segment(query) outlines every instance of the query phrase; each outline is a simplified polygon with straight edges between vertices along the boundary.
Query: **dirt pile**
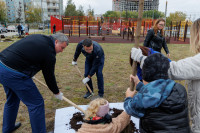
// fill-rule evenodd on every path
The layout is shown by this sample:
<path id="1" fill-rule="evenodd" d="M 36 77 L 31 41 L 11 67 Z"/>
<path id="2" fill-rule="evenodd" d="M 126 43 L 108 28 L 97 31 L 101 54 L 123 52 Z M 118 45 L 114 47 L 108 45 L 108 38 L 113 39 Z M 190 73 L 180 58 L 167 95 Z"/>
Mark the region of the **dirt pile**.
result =
<path id="1" fill-rule="evenodd" d="M 72 119 L 71 117 L 70 122 L 71 128 L 75 130 L 76 131 L 80 128 L 82 124 L 81 124 L 83 121 L 84 114 L 83 114 L 79 112 L 75 113 L 74 112 Z M 135 125 L 131 120 L 130 123 L 121 133 L 139 133 L 139 131 L 140 130 L 136 129 Z M 114 109 L 110 109 L 111 115 L 112 113 L 111 117 L 114 118 L 115 118 L 123 112 L 123 110 L 118 110 L 120 109 L 112 108 Z"/>

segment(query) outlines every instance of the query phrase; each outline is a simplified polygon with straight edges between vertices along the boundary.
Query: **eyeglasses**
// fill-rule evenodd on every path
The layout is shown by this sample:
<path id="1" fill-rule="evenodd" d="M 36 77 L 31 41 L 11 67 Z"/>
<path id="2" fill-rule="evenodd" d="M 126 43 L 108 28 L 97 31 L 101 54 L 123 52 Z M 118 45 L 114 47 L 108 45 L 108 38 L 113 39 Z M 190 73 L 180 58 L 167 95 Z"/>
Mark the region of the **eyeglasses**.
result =
<path id="1" fill-rule="evenodd" d="M 164 27 L 164 24 L 157 24 L 160 26 Z"/>

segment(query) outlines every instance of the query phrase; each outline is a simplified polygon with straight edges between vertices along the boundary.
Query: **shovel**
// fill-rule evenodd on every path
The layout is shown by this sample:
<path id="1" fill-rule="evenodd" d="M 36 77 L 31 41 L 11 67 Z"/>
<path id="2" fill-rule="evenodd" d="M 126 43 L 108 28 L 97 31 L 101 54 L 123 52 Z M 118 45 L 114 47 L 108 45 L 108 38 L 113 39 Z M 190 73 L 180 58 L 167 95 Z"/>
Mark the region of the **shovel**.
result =
<path id="1" fill-rule="evenodd" d="M 77 65 L 74 65 L 75 67 L 78 71 L 82 79 L 83 78 L 84 78 L 82 74 Z M 91 90 L 91 89 L 87 83 L 86 84 L 86 85 L 91 94 L 94 95 L 94 94 Z"/>
<path id="2" fill-rule="evenodd" d="M 85 111 L 74 103 L 68 99 L 66 97 L 62 96 L 63 100 L 64 100 L 69 103 L 69 104 L 73 106 L 85 114 Z M 34 77 L 31 78 L 33 79 L 45 87 L 48 88 L 48 86 L 36 78 Z"/>

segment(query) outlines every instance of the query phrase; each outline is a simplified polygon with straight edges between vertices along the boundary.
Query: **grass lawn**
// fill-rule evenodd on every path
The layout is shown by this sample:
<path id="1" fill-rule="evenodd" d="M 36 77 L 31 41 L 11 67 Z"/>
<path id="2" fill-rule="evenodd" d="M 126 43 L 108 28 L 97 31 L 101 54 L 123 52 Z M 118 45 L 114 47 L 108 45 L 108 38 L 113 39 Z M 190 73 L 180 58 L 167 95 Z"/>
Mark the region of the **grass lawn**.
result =
<path id="1" fill-rule="evenodd" d="M 103 71 L 104 77 L 105 98 L 110 102 L 123 102 L 125 97 L 125 93 L 126 89 L 130 86 L 129 80 L 129 76 L 132 72 L 131 68 L 129 64 L 129 57 L 130 51 L 134 44 L 101 44 L 104 50 L 105 54 L 105 63 Z M 85 93 L 85 87 L 76 68 L 71 65 L 71 61 L 72 61 L 75 49 L 77 44 L 70 44 L 63 52 L 57 55 L 57 61 L 55 70 L 55 74 L 57 79 L 58 85 L 61 89 L 65 97 L 71 100 L 75 103 L 79 105 L 84 105 L 89 103 L 89 100 L 84 99 L 83 96 Z M 52 131 L 54 128 L 54 122 L 56 108 L 57 109 L 70 106 L 67 102 L 55 99 L 53 93 L 48 89 L 40 85 L 39 83 L 35 82 L 44 99 L 45 103 L 45 109 L 46 123 L 47 131 Z M 189 45 L 187 44 L 181 45 L 183 44 L 170 44 L 168 45 L 172 60 L 178 60 L 193 55 L 189 50 Z M 21 102 L 18 114 L 17 121 L 21 121 L 22 125 L 15 133 L 31 133 L 31 129 L 28 112 L 26 106 Z M 3 118 L 3 113 L 4 103 L 6 102 L 6 98 L 4 90 L 1 84 L 0 89 L 1 98 L 0 96 L 0 131 L 1 133 Z M 85 57 L 81 54 L 78 60 L 78 66 L 82 73 L 84 72 L 84 65 Z M 97 95 L 97 91 L 98 91 L 97 87 L 96 76 L 92 76 L 93 82 L 95 95 Z M 12 43 L 0 43 L 0 51 L 9 46 Z M 40 71 L 35 77 L 43 82 L 44 82 L 43 76 Z M 184 85 L 184 81 L 176 81 L 178 82 Z"/>

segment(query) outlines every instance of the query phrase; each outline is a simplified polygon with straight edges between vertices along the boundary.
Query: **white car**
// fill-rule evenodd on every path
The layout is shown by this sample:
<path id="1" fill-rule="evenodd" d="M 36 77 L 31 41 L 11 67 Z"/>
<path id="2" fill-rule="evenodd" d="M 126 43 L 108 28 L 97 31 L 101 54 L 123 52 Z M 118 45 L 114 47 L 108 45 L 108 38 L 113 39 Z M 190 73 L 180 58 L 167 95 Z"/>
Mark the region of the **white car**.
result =
<path id="1" fill-rule="evenodd" d="M 0 27 L 0 33 L 5 32 L 7 33 L 7 28 L 2 26 L 1 24 Z"/>
<path id="2" fill-rule="evenodd" d="M 7 28 L 8 31 L 13 32 L 11 31 L 16 32 L 17 31 L 16 27 L 13 25 L 9 25 Z"/>

